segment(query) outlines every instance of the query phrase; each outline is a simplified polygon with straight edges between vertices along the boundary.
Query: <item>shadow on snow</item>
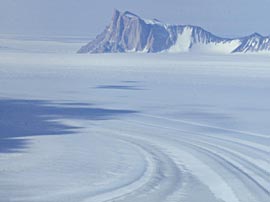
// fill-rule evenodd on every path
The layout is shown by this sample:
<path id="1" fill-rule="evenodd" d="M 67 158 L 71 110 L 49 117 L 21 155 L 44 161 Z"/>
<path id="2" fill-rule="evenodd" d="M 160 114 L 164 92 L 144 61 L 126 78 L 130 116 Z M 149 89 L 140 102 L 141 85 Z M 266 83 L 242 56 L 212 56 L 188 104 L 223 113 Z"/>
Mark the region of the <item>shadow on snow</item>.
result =
<path id="1" fill-rule="evenodd" d="M 144 90 L 141 88 L 136 86 L 126 85 L 100 85 L 95 87 L 98 89 L 108 89 L 123 90 Z"/>
<path id="2" fill-rule="evenodd" d="M 46 101 L 34 100 L 12 100 L 4 99 L 0 101 L 0 153 L 13 152 L 19 151 L 27 146 L 28 142 L 26 139 L 17 139 L 20 137 L 43 135 L 51 135 L 72 134 L 77 127 L 68 126 L 55 121 L 57 119 L 67 118 L 73 119 L 96 120 L 107 120 L 117 118 L 117 116 L 133 113 L 137 111 L 127 110 L 111 109 L 99 108 L 95 108 L 90 105 L 81 103 L 82 104 L 54 104 Z"/>

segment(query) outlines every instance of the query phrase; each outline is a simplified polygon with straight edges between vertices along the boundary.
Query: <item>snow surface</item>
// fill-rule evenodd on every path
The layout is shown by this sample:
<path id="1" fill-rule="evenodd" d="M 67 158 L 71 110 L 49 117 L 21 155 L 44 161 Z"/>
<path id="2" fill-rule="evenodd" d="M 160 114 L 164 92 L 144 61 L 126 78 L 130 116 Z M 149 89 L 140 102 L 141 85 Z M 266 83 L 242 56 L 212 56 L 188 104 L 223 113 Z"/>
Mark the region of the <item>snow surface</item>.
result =
<path id="1" fill-rule="evenodd" d="M 158 25 L 163 25 L 165 28 L 167 25 L 156 19 L 144 19 L 143 17 L 143 21 L 147 24 Z"/>
<path id="2" fill-rule="evenodd" d="M 177 39 L 176 43 L 171 47 L 169 48 L 168 52 L 173 52 L 177 53 L 182 52 L 188 52 L 190 48 L 191 43 L 192 29 L 191 27 L 185 27 L 182 33 L 179 33 Z"/>
<path id="3" fill-rule="evenodd" d="M 193 53 L 196 52 L 201 53 L 224 54 L 229 54 L 233 52 L 241 43 L 241 41 L 236 39 L 236 40 L 220 42 L 218 43 L 213 42 L 205 44 L 206 43 L 197 43 L 193 45 L 190 51 Z"/>
<path id="4" fill-rule="evenodd" d="M 0 34 L 0 52 L 19 52 L 23 53 L 27 52 L 36 53 L 74 53 L 74 48 L 78 48 L 85 44 L 89 39 L 89 38 L 78 37 L 72 36 L 54 37 L 56 38 L 50 37 L 45 37 L 47 36 L 42 37 L 22 36 L 10 35 L 6 35 Z"/>
<path id="5" fill-rule="evenodd" d="M 227 55 L 165 54 L 110 54 L 80 55 L 71 53 L 51 52 L 42 45 L 44 53 L 32 53 L 35 51 L 1 51 L 0 57 L 0 201 L 7 202 L 15 201 L 26 202 L 100 202 L 104 201 L 141 202 L 173 202 L 177 201 L 192 202 L 269 202 L 270 194 L 270 130 L 269 126 L 270 110 L 269 104 L 270 76 L 269 57 L 265 56 Z M 50 41 L 54 51 L 64 44 Z M 65 44 L 76 51 L 77 43 Z M 29 47 L 29 41 L 20 41 L 21 46 Z M 34 50 L 46 42 L 35 43 Z"/>

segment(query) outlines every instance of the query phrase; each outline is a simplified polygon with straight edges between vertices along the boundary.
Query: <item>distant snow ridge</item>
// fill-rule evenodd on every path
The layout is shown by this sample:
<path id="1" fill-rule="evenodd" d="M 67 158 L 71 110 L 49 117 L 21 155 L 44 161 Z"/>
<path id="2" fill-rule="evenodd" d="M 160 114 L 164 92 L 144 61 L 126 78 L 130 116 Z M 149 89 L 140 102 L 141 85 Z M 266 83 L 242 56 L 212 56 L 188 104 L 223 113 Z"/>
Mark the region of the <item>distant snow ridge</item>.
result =
<path id="1" fill-rule="evenodd" d="M 269 52 L 270 54 L 270 36 L 266 37 L 263 36 L 257 33 L 255 33 L 251 35 L 246 37 L 242 38 L 242 42 L 240 46 L 236 48 L 233 52 Z"/>
<path id="2" fill-rule="evenodd" d="M 92 41 L 80 49 L 77 53 L 106 53 L 129 52 L 144 52 L 148 53 L 165 52 L 187 52 L 226 53 L 224 54 L 233 53 L 247 53 L 270 52 L 270 36 L 264 37 L 256 33 L 246 37 L 230 39 L 228 38 L 223 38 L 216 36 L 200 27 L 187 25 L 171 25 L 165 24 L 156 19 L 152 20 L 145 20 L 130 12 L 121 12 L 115 9 L 110 25 L 106 27 L 106 29 Z"/>

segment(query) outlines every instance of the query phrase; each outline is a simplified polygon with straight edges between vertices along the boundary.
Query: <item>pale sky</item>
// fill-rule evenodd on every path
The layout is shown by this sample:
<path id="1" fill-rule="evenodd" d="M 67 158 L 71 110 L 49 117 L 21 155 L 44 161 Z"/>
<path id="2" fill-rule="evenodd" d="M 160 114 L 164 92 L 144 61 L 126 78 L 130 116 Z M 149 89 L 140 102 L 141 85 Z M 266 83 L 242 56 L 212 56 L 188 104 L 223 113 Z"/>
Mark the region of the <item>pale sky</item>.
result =
<path id="1" fill-rule="evenodd" d="M 197 25 L 217 35 L 230 37 L 248 35 L 254 32 L 258 32 L 264 35 L 270 35 L 270 27 L 269 23 L 270 15 L 270 0 L 132 0 L 39 0 L 0 0 L 0 34 L 6 34 L 10 33 L 15 34 L 45 36 L 61 35 L 70 36 L 75 35 L 92 37 L 101 32 L 110 21 L 112 13 L 114 8 L 124 11 L 128 10 L 144 18 L 156 18 L 163 22 L 174 24 L 186 24 Z"/>

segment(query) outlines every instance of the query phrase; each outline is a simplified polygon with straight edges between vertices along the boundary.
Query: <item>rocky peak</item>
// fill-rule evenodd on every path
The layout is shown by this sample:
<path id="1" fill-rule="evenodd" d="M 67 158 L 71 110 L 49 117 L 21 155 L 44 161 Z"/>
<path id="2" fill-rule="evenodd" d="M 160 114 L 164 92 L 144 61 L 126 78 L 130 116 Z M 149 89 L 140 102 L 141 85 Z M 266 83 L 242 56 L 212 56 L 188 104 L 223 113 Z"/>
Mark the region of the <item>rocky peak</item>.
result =
<path id="1" fill-rule="evenodd" d="M 101 53 L 132 52 L 160 52 L 164 51 L 171 52 L 207 52 L 216 53 L 214 52 L 223 53 L 249 52 L 270 51 L 270 37 L 264 37 L 257 33 L 253 33 L 252 35 L 246 37 L 230 39 L 216 36 L 200 27 L 189 25 L 170 25 L 162 23 L 156 19 L 152 20 L 142 19 L 137 15 L 128 11 L 124 12 L 120 12 L 119 10 L 115 9 L 110 23 L 103 32 L 92 41 L 80 49 L 77 53 Z"/>

